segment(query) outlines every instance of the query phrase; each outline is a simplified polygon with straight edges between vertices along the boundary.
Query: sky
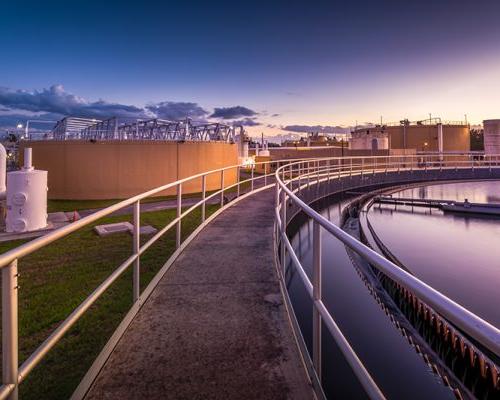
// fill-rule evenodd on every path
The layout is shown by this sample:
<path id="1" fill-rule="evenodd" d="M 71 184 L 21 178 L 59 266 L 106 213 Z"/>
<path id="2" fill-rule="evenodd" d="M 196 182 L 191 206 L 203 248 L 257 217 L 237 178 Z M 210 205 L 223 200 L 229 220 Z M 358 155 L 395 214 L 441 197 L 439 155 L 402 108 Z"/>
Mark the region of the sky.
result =
<path id="1" fill-rule="evenodd" d="M 209 1 L 200 2 L 178 1 L 5 1 L 0 2 L 0 127 L 12 126 L 29 118 L 57 119 L 65 115 L 130 118 L 157 117 L 169 119 L 186 118 L 244 124 L 253 133 L 273 134 L 285 131 L 333 130 L 369 122 L 425 119 L 431 113 L 446 120 L 463 120 L 465 113 L 471 123 L 480 123 L 483 119 L 500 118 L 500 4 L 497 0 L 371 1 Z"/>

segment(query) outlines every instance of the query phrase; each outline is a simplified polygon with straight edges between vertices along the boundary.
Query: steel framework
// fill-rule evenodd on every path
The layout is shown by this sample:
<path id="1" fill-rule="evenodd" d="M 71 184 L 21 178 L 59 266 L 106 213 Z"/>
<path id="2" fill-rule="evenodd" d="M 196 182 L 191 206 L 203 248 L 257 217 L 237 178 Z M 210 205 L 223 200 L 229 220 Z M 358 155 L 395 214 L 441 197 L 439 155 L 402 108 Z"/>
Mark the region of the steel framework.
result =
<path id="1" fill-rule="evenodd" d="M 182 141 L 213 141 L 234 142 L 236 133 L 239 128 L 239 133 L 243 134 L 243 128 L 240 126 L 232 126 L 220 123 L 195 122 L 190 119 L 186 119 L 181 121 L 173 121 L 155 118 L 144 120 L 139 119 L 132 123 L 119 124 L 116 117 L 114 117 L 103 121 L 99 121 L 92 125 L 82 129 L 76 138 L 84 140 L 159 140 Z"/>

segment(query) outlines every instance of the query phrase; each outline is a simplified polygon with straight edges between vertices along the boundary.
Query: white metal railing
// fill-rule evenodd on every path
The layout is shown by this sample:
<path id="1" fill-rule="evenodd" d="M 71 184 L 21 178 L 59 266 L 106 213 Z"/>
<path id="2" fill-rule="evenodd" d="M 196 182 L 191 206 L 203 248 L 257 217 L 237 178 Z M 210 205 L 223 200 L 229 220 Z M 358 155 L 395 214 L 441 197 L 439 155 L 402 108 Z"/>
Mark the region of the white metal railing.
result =
<path id="1" fill-rule="evenodd" d="M 368 396 L 373 399 L 381 399 L 385 397 L 338 327 L 322 300 L 321 286 L 322 282 L 322 268 L 321 229 L 327 232 L 388 277 L 411 292 L 456 327 L 464 332 L 494 354 L 500 356 L 500 330 L 469 311 L 388 260 L 347 233 L 309 206 L 301 197 L 301 193 L 313 185 L 368 175 L 421 171 L 442 172 L 461 169 L 472 170 L 476 168 L 490 169 L 500 167 L 500 155 L 484 156 L 478 160 L 476 154 L 432 154 L 428 155 L 334 158 L 327 158 L 294 162 L 278 168 L 275 174 L 276 178 L 275 234 L 281 278 L 284 282 L 286 271 L 287 257 L 300 276 L 305 288 L 313 302 L 312 363 L 317 377 L 321 383 L 321 323 L 325 324 Z M 286 233 L 288 221 L 287 210 L 292 205 L 313 221 L 312 249 L 313 253 L 312 270 L 312 279 L 310 280 L 294 250 Z"/>
<path id="2" fill-rule="evenodd" d="M 133 282 L 132 287 L 133 307 L 138 303 L 140 296 L 140 263 L 141 255 L 160 238 L 172 229 L 176 231 L 175 239 L 177 251 L 173 253 L 167 261 L 168 263 L 175 259 L 182 247 L 195 235 L 196 231 L 182 242 L 181 221 L 196 209 L 201 209 L 200 228 L 209 222 L 217 213 L 212 214 L 211 218 L 206 218 L 206 206 L 215 202 L 220 205 L 219 212 L 245 196 L 272 186 L 274 182 L 274 171 L 280 166 L 297 160 L 289 160 L 260 162 L 249 165 L 235 165 L 201 173 L 155 188 L 110 206 L 4 253 L 0 255 L 0 267 L 2 271 L 2 385 L 0 389 L 0 399 L 18 399 L 18 386 L 79 319 L 131 265 L 133 270 L 132 276 Z M 131 255 L 114 270 L 49 336 L 19 367 L 18 361 L 18 263 L 20 259 L 82 228 L 90 225 L 102 218 L 132 205 L 133 225 Z M 176 217 L 141 246 L 140 239 L 141 201 L 149 197 L 160 194 L 170 189 L 176 189 Z M 183 209 L 183 186 L 189 183 L 193 192 L 193 182 L 198 185 L 201 199 L 187 209 Z M 211 192 L 207 190 L 208 184 L 207 180 L 214 176 L 219 179 L 219 188 Z M 235 183 L 226 184 L 228 175 L 232 172 L 236 174 Z M 224 196 L 235 190 L 233 199 L 227 203 Z M 240 178 L 242 171 L 250 175 L 245 179 Z"/>

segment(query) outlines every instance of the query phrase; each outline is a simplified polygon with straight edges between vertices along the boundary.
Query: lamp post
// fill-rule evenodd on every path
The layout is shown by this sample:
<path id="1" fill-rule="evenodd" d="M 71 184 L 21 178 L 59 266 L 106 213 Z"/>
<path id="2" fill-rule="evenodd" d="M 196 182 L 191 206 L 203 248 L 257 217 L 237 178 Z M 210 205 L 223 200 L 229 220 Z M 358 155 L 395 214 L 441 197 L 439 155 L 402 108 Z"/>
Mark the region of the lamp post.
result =
<path id="1" fill-rule="evenodd" d="M 25 138 L 28 139 L 29 139 L 29 135 L 28 130 L 29 132 L 29 126 L 30 122 L 41 123 L 57 123 L 57 121 L 49 120 L 41 120 L 31 119 L 26 121 L 25 130 Z M 18 128 L 20 126 L 22 130 L 22 124 L 18 124 Z"/>

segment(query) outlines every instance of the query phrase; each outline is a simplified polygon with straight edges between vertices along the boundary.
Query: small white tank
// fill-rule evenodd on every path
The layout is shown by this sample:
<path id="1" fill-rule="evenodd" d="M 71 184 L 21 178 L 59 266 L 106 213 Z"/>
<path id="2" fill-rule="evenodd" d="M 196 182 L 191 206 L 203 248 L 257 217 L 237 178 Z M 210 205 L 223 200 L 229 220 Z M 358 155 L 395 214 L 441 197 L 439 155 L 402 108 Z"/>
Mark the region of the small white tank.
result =
<path id="1" fill-rule="evenodd" d="M 47 171 L 35 170 L 31 165 L 31 148 L 25 148 L 24 167 L 18 171 L 9 172 L 7 175 L 7 205 L 6 232 L 25 232 L 42 229 L 47 226 Z"/>

